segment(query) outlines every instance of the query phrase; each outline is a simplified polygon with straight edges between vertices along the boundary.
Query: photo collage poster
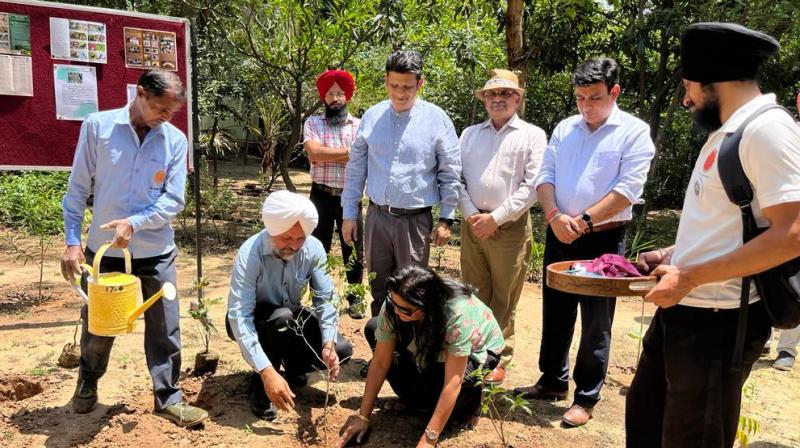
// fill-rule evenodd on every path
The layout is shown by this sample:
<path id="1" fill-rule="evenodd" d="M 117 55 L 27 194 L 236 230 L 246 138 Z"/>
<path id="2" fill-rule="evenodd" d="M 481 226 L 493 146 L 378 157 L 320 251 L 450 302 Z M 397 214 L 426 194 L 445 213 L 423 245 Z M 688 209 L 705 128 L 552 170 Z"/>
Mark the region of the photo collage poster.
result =
<path id="1" fill-rule="evenodd" d="M 106 25 L 101 23 L 55 18 L 50 18 L 51 50 L 52 58 L 57 59 L 107 64 Z"/>
<path id="2" fill-rule="evenodd" d="M 125 41 L 125 56 L 127 68 L 138 68 L 142 69 L 159 68 L 172 71 L 178 71 L 177 57 L 176 34 L 172 32 L 168 32 L 125 27 L 124 31 Z"/>

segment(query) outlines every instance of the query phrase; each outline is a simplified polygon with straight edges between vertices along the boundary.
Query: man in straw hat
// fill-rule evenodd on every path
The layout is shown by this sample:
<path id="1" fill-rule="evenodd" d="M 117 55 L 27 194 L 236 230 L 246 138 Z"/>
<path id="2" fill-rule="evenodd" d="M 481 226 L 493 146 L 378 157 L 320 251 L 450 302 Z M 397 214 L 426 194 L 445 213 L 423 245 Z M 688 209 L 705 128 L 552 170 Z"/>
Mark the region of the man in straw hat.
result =
<path id="1" fill-rule="evenodd" d="M 464 220 L 461 237 L 461 267 L 463 280 L 476 288 L 478 297 L 491 308 L 502 329 L 505 342 L 500 364 L 486 377 L 486 381 L 501 382 L 505 377 L 505 371 L 513 356 L 513 344 L 515 311 L 527 273 L 531 248 L 531 228 L 529 210 L 536 200 L 534 179 L 539 170 L 543 152 L 547 145 L 546 135 L 543 130 L 522 120 L 517 114 L 524 92 L 519 86 L 517 76 L 509 70 L 495 69 L 483 88 L 476 92 L 476 96 L 484 103 L 489 119 L 479 124 L 466 128 L 461 135 L 462 182 L 459 204 Z"/>
<path id="2" fill-rule="evenodd" d="M 579 114 L 561 121 L 554 130 L 536 181 L 538 199 L 542 205 L 548 226 L 545 245 L 544 264 L 568 260 L 591 259 L 610 253 L 624 254 L 626 225 L 632 219 L 632 205 L 640 201 L 654 149 L 647 123 L 619 109 L 615 101 L 620 94 L 619 67 L 612 58 L 594 58 L 579 65 L 572 77 Z M 616 298 L 583 296 L 554 290 L 545 285 L 543 289 L 543 323 L 539 364 L 542 375 L 534 386 L 517 389 L 529 398 L 547 400 L 562 400 L 567 398 L 569 381 L 569 352 L 579 305 L 581 313 L 581 336 L 573 374 L 576 386 L 572 405 L 561 419 L 565 426 L 582 426 L 588 422 L 598 401 L 607 371 Z"/>
<path id="3" fill-rule="evenodd" d="M 641 359 L 626 398 L 626 431 L 628 447 L 731 447 L 735 442 L 743 385 L 770 334 L 770 321 L 757 294 L 742 294 L 742 278 L 766 270 L 800 255 L 800 131 L 790 115 L 781 109 L 760 110 L 775 103 L 775 95 L 761 93 L 757 80 L 762 64 L 780 48 L 777 41 L 768 35 L 729 23 L 696 23 L 686 28 L 681 39 L 681 65 L 685 91 L 683 103 L 690 110 L 697 125 L 710 133 L 698 157 L 686 193 L 675 245 L 640 255 L 640 268 L 660 277 L 658 284 L 644 299 L 659 306 L 645 336 Z M 739 160 L 753 191 L 752 211 L 759 226 L 769 227 L 758 236 L 743 245 L 742 211 L 728 199 L 718 170 L 719 150 L 726 136 L 737 131 L 749 117 L 755 117 L 745 128 L 738 149 Z M 741 356 L 734 356 L 741 299 L 749 302 Z"/>
<path id="4" fill-rule="evenodd" d="M 349 284 L 361 284 L 363 275 L 363 228 L 360 203 L 357 208 L 356 223 L 357 235 L 352 246 L 346 243 L 342 237 L 342 210 L 340 197 L 344 186 L 346 164 L 349 159 L 350 147 L 355 138 L 360 120 L 348 113 L 347 107 L 355 90 L 355 83 L 351 74 L 343 70 L 327 70 L 316 79 L 316 88 L 325 109 L 323 114 L 310 116 L 304 123 L 304 146 L 311 164 L 311 175 L 312 181 L 310 199 L 314 204 L 319 214 L 319 223 L 313 234 L 323 245 L 326 252 L 330 252 L 335 225 L 338 232 L 347 280 Z M 355 296 L 347 296 L 348 305 L 348 314 L 353 318 L 364 318 L 366 304 L 360 302 L 360 298 Z"/>
<path id="5" fill-rule="evenodd" d="M 336 381 L 340 362 L 346 361 L 352 354 L 352 345 L 338 333 L 338 299 L 333 282 L 326 270 L 326 254 L 320 242 L 311 235 L 318 222 L 318 214 L 312 202 L 306 197 L 287 191 L 278 191 L 269 195 L 261 209 L 265 229 L 250 238 L 240 247 L 235 260 L 228 299 L 227 330 L 229 337 L 237 342 L 244 358 L 253 370 L 249 395 L 252 413 L 261 419 L 272 420 L 276 417 L 276 409 L 287 411 L 294 407 L 294 389 L 304 386 L 307 380 L 306 373 L 318 369 L 326 369 L 332 380 Z M 301 299 L 308 288 L 314 309 L 301 306 Z M 283 374 L 277 370 L 283 365 Z"/>
<path id="6" fill-rule="evenodd" d="M 66 246 L 61 262 L 62 275 L 73 282 L 82 261 L 92 263 L 96 253 L 105 242 L 111 240 L 113 248 L 128 248 L 132 258 L 132 274 L 140 278 L 143 297 L 151 297 L 166 281 L 175 285 L 177 252 L 171 221 L 183 209 L 186 172 L 187 139 L 182 132 L 168 122 L 185 105 L 186 91 L 180 79 L 173 71 L 151 70 L 142 74 L 138 80 L 135 99 L 123 108 L 91 114 L 83 121 L 63 206 Z M 145 327 L 144 343 L 147 362 L 153 385 L 155 413 L 185 427 L 198 425 L 208 417 L 207 411 L 187 404 L 177 384 L 181 369 L 180 313 L 179 300 L 159 300 L 144 313 Z M 72 398 L 72 410 L 79 414 L 90 413 L 98 403 L 97 384 L 106 371 L 115 338 L 90 334 L 87 309 L 85 305 L 81 311 L 83 324 L 78 384 Z M 125 263 L 120 251 L 113 249 L 100 262 L 100 271 L 124 271 Z M 81 245 L 82 225 L 86 206 L 92 206 L 93 217 L 84 250 Z"/>

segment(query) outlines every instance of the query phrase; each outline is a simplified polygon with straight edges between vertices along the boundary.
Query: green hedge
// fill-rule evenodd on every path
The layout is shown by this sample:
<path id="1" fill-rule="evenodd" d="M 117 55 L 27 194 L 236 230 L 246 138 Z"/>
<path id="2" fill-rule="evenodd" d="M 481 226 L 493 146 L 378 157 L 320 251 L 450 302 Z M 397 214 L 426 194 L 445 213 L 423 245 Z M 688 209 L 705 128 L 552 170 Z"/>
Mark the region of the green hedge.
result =
<path id="1" fill-rule="evenodd" d="M 63 233 L 63 222 L 61 201 L 66 191 L 69 172 L 40 172 L 24 171 L 0 173 L 0 225 L 24 231 L 33 234 L 57 235 Z"/>

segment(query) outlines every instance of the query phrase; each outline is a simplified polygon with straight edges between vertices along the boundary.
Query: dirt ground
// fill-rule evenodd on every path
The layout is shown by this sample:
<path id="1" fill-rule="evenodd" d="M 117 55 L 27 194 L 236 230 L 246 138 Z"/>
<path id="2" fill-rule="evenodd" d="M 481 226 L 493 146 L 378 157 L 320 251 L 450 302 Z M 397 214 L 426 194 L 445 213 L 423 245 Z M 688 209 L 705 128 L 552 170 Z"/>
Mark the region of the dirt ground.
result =
<path id="1" fill-rule="evenodd" d="M 356 352 L 333 389 L 326 427 L 323 423 L 325 383 L 319 374 L 311 374 L 309 385 L 298 391 L 295 412 L 281 413 L 275 422 L 263 422 L 251 415 L 245 394 L 249 371 L 235 344 L 222 335 L 213 337 L 212 349 L 222 354 L 219 369 L 212 375 L 197 377 L 190 375 L 195 353 L 202 350 L 201 326 L 187 314 L 193 297 L 190 286 L 196 274 L 195 256 L 183 249 L 178 261 L 184 372 L 180 384 L 190 402 L 208 409 L 211 417 L 198 429 L 183 429 L 152 414 L 151 385 L 143 351 L 143 321 L 132 334 L 117 337 L 107 373 L 99 383 L 99 407 L 87 415 L 75 415 L 69 403 L 76 383 L 77 371 L 56 366 L 63 346 L 71 341 L 82 302 L 60 277 L 57 262 L 64 243 L 58 241 L 45 265 L 45 301 L 37 301 L 38 268 L 31 264 L 24 266 L 11 258 L 7 247 L 0 247 L 0 447 L 143 447 L 168 446 L 219 447 L 279 446 L 284 448 L 318 446 L 333 446 L 340 426 L 359 406 L 364 384 L 357 371 L 370 356 L 361 330 L 366 321 L 341 317 L 342 332 L 354 345 Z M 602 398 L 589 424 L 579 429 L 562 429 L 558 422 L 570 403 L 531 403 L 532 415 L 516 414 L 503 428 L 510 444 L 515 447 L 619 447 L 624 445 L 624 399 L 637 360 L 638 340 L 630 335 L 647 326 L 654 310 L 650 305 L 643 308 L 639 299 L 620 298 L 614 324 L 610 367 Z M 761 431 L 751 439 L 751 447 L 800 447 L 800 368 L 783 373 L 770 368 L 775 350 L 756 364 L 752 376 L 753 394 L 743 402 L 743 413 L 759 421 Z M 505 386 L 510 388 L 535 381 L 541 331 L 541 289 L 531 282 L 525 286 L 517 313 L 516 355 Z M 412 415 L 377 409 L 373 420 L 371 436 L 365 446 L 414 447 L 426 423 Z M 235 246 L 203 256 L 203 274 L 212 281 L 204 295 L 222 299 L 211 306 L 211 316 L 219 328 L 224 329 L 227 292 Z M 448 430 L 440 442 L 441 447 L 499 447 L 497 435 L 489 418 L 483 418 L 474 430 Z M 440 267 L 446 274 L 457 275 L 458 253 L 455 247 L 446 248 Z M 389 400 L 393 395 L 387 384 L 380 395 Z M 573 361 L 579 335 L 579 325 L 572 346 Z"/>

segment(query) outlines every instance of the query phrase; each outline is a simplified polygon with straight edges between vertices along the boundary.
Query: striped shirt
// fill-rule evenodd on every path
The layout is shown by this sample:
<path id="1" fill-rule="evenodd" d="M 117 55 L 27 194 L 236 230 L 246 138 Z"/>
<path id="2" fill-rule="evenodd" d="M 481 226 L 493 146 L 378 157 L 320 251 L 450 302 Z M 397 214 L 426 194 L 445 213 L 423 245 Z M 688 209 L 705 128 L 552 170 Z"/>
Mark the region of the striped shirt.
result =
<path id="1" fill-rule="evenodd" d="M 324 114 L 310 116 L 304 123 L 304 141 L 318 141 L 322 146 L 332 148 L 349 148 L 355 139 L 360 120 L 348 114 L 348 118 L 343 124 L 332 126 L 328 124 Z M 317 183 L 340 189 L 344 188 L 346 162 L 311 162 L 311 168 L 310 172 L 312 180 Z"/>

